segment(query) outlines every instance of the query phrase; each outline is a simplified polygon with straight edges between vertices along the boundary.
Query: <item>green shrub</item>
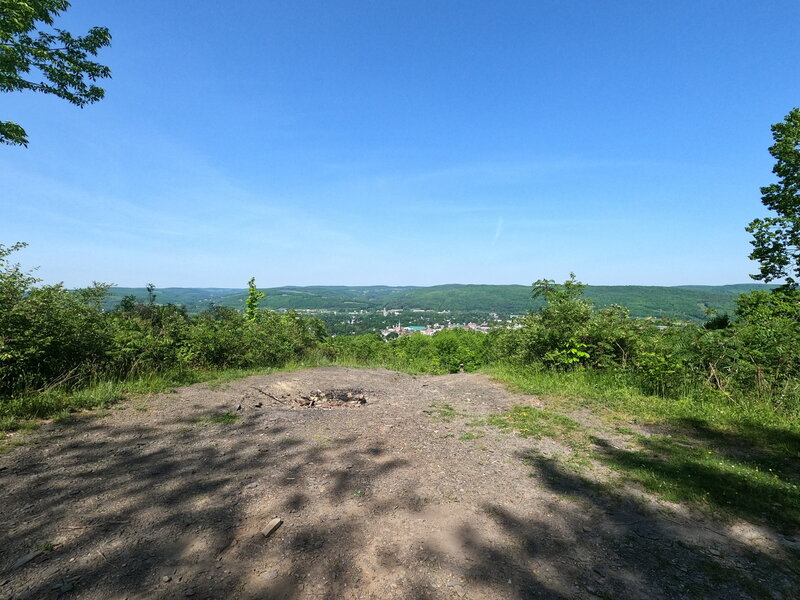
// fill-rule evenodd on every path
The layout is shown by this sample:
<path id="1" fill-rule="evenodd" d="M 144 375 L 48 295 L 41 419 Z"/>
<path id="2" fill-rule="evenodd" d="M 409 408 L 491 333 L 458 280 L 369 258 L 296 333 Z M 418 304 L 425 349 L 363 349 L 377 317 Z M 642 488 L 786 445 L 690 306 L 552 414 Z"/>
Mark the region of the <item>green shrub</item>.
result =
<path id="1" fill-rule="evenodd" d="M 228 309 L 216 307 L 197 317 L 189 317 L 183 307 L 172 305 L 160 306 L 155 303 L 154 285 L 148 284 L 148 300 L 145 304 L 127 296 L 112 312 L 104 312 L 101 307 L 109 287 L 99 283 L 83 290 L 69 291 L 58 285 L 37 286 L 38 280 L 6 258 L 25 244 L 17 244 L 8 248 L 0 245 L 0 415 L 42 416 L 65 405 L 58 395 L 63 391 L 75 390 L 99 381 L 119 381 L 162 373 L 174 378 L 197 369 L 277 367 L 302 358 L 317 349 L 326 335 L 324 325 L 317 319 L 305 319 L 293 311 L 282 315 L 274 312 L 253 310 L 247 315 Z M 46 397 L 36 392 L 52 389 L 62 390 Z"/>

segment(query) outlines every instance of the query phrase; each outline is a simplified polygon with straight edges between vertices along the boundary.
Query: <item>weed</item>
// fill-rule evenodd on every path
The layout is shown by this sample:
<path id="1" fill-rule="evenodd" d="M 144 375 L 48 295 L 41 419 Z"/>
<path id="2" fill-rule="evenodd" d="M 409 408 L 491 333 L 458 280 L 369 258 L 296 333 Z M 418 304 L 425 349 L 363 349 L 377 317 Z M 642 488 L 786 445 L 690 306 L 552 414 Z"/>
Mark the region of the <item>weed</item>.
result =
<path id="1" fill-rule="evenodd" d="M 26 441 L 21 439 L 12 439 L 5 442 L 5 438 L 0 438 L 0 455 L 10 452 L 13 448 L 22 446 L 26 444 Z"/>
<path id="2" fill-rule="evenodd" d="M 46 553 L 52 552 L 56 549 L 58 545 L 51 541 L 40 541 L 35 544 L 35 550 Z"/>
<path id="3" fill-rule="evenodd" d="M 207 417 L 197 419 L 193 421 L 194 424 L 200 426 L 207 426 L 217 424 L 223 424 L 228 425 L 236 423 L 239 420 L 240 416 L 233 413 L 228 412 L 217 414 Z"/>
<path id="4" fill-rule="evenodd" d="M 458 439 L 462 441 L 467 441 L 477 439 L 484 437 L 484 434 L 482 433 L 464 432 Z"/>
<path id="5" fill-rule="evenodd" d="M 466 416 L 465 414 L 457 412 L 452 405 L 445 403 L 432 403 L 429 409 L 422 411 L 426 414 L 433 418 L 433 419 L 445 422 L 451 422 L 454 418 Z"/>
<path id="6" fill-rule="evenodd" d="M 557 438 L 568 438 L 575 433 L 582 432 L 583 428 L 574 420 L 564 415 L 530 406 L 517 406 L 500 415 L 494 415 L 486 419 L 488 423 L 502 429 L 513 429 L 523 436 L 539 439 L 544 437 Z"/>

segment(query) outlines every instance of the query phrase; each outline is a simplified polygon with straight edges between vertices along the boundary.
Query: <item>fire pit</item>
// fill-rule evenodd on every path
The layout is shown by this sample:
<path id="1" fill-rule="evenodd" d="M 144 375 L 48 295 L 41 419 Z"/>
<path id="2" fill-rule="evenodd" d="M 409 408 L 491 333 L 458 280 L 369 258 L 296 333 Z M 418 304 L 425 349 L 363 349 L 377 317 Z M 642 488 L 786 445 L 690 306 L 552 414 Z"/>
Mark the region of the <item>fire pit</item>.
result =
<path id="1" fill-rule="evenodd" d="M 327 391 L 317 390 L 301 397 L 297 401 L 302 407 L 309 408 L 331 408 L 363 406 L 368 402 L 363 390 L 359 389 L 333 389 Z"/>

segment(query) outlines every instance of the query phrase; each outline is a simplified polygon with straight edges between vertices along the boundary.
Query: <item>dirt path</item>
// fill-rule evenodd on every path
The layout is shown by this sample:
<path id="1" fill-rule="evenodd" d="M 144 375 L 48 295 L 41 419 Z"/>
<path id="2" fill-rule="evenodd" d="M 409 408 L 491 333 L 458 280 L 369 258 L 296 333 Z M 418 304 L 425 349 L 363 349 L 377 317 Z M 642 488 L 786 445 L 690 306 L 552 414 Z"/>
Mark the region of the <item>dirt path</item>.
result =
<path id="1" fill-rule="evenodd" d="M 545 457 L 559 450 L 556 443 L 526 439 L 490 427 L 470 428 L 468 422 L 516 405 L 542 402 L 534 397 L 512 394 L 480 373 L 417 378 L 383 370 L 360 370 L 334 367 L 248 378 L 213 390 L 201 384 L 121 406 L 102 416 L 46 426 L 30 443 L 0 458 L 0 598 L 119 598 L 376 598 L 442 599 L 593 598 L 763 598 L 790 598 L 800 587 L 789 572 L 775 569 L 791 540 L 744 523 L 719 524 L 680 506 L 668 506 L 632 490 L 620 489 L 612 496 L 594 486 L 602 471 L 574 472 Z M 317 390 L 361 390 L 368 403 L 338 406 L 318 400 L 313 408 L 300 406 Z M 276 515 L 284 524 L 267 537 L 263 531 Z"/>

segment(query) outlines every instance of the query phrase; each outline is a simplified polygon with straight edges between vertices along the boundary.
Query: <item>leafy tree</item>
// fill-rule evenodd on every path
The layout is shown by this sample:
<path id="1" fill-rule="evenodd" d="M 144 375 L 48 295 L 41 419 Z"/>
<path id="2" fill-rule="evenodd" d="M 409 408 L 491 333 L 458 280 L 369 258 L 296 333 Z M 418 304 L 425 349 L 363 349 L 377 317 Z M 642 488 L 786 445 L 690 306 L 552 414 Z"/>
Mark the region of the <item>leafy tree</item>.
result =
<path id="1" fill-rule="evenodd" d="M 540 279 L 533 283 L 531 295 L 532 299 L 543 298 L 549 304 L 576 300 L 580 298 L 588 286 L 576 279 L 575 273 L 570 273 L 570 278 L 562 284 L 557 284 L 554 280 L 544 279 Z"/>
<path id="2" fill-rule="evenodd" d="M 800 277 L 800 109 L 794 108 L 783 121 L 772 126 L 774 143 L 769 149 L 770 154 L 777 160 L 772 172 L 778 176 L 778 182 L 762 188 L 762 203 L 779 216 L 756 219 L 749 224 L 747 231 L 753 234 L 754 238 L 751 242 L 754 248 L 749 258 L 760 262 L 760 273 L 751 277 L 766 282 L 784 278 L 788 289 L 797 289 Z"/>
<path id="3" fill-rule="evenodd" d="M 117 305 L 116 310 L 126 313 L 133 313 L 136 309 L 137 303 L 137 299 L 135 295 L 130 294 L 124 296 Z"/>
<path id="4" fill-rule="evenodd" d="M 255 283 L 255 279 L 253 276 L 248 282 L 248 296 L 246 302 L 246 316 L 247 320 L 254 321 L 258 311 L 260 300 L 265 297 L 265 293 L 257 289 Z"/>
<path id="5" fill-rule="evenodd" d="M 148 283 L 146 286 L 146 290 L 148 295 L 148 305 L 152 307 L 155 305 L 156 294 L 155 293 L 156 286 L 152 283 Z"/>
<path id="6" fill-rule="evenodd" d="M 80 107 L 104 98 L 104 89 L 94 84 L 97 80 L 110 77 L 110 68 L 88 59 L 96 55 L 99 49 L 110 44 L 111 36 L 108 29 L 103 27 L 94 27 L 84 36 L 75 36 L 64 30 L 52 27 L 56 17 L 71 5 L 67 0 L 0 0 L 0 91 L 9 92 L 29 90 L 54 95 Z M 19 124 L 9 121 L 0 121 L 0 143 L 27 146 L 28 140 L 25 130 Z M 48 31 L 38 30 L 43 26 L 48 26 Z"/>

